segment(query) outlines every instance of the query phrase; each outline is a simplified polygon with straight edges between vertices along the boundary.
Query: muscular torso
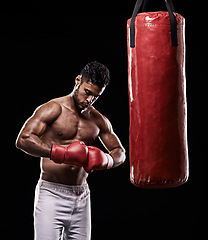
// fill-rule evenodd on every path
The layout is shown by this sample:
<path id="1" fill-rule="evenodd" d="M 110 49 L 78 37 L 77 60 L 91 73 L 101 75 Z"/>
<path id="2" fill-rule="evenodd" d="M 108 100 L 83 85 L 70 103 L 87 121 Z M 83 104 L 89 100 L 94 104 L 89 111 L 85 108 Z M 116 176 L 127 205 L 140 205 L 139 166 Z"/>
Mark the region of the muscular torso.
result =
<path id="1" fill-rule="evenodd" d="M 68 106 L 65 105 L 65 97 L 52 100 L 55 102 L 60 104 L 62 111 L 59 117 L 55 121 L 50 124 L 48 124 L 41 138 L 42 141 L 48 144 L 54 144 L 66 146 L 76 141 L 83 141 L 87 145 L 91 145 L 93 141 L 97 138 L 99 133 L 99 129 L 93 116 L 94 112 L 93 108 L 91 107 L 84 112 L 83 113 L 79 113 L 75 111 Z M 42 179 L 50 181 L 55 182 L 72 185 L 79 185 L 85 183 L 88 174 L 83 170 L 85 169 L 76 166 L 65 164 L 57 164 L 52 161 L 48 158 L 41 158 L 42 174 Z"/>

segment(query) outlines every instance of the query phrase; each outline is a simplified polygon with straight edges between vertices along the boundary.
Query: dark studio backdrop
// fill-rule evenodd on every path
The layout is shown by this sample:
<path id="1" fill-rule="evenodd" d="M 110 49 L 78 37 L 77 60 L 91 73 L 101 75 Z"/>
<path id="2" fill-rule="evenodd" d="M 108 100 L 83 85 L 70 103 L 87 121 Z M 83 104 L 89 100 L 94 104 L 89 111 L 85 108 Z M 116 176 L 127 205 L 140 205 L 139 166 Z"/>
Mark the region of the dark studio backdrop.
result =
<path id="1" fill-rule="evenodd" d="M 2 157 L 2 185 L 3 195 L 2 216 L 4 224 L 2 232 L 4 239 L 13 239 L 19 236 L 23 239 L 33 239 L 33 206 L 34 190 L 40 174 L 40 164 L 38 158 L 31 157 L 15 148 L 15 140 L 26 119 L 31 116 L 35 108 L 53 98 L 69 94 L 73 88 L 75 78 L 86 63 L 95 60 L 99 61 L 107 65 L 111 73 L 111 83 L 99 100 L 95 103 L 95 107 L 109 118 L 116 132 L 127 151 L 127 161 L 121 166 L 113 170 L 94 172 L 89 176 L 88 181 L 91 190 L 92 220 L 92 240 L 109 239 L 153 239 L 202 239 L 205 233 L 204 228 L 204 216 L 205 162 L 207 156 L 205 152 L 207 128 L 206 123 L 206 67 L 205 54 L 206 50 L 205 37 L 207 31 L 203 32 L 203 12 L 197 10 L 195 5 L 187 5 L 189 1 L 173 1 L 177 12 L 183 15 L 186 19 L 186 44 L 187 48 L 186 59 L 188 114 L 188 136 L 190 171 L 190 176 L 188 182 L 182 186 L 170 189 L 156 190 L 144 190 L 131 185 L 129 178 L 129 143 L 128 139 L 129 121 L 126 31 L 126 22 L 131 16 L 136 0 L 130 1 L 31 1 L 10 2 L 2 6 L 0 18 L 1 50 L 1 93 L 2 97 L 1 104 L 2 136 L 4 146 L 2 150 L 8 157 Z M 148 11 L 166 10 L 164 1 L 160 0 L 149 1 Z M 94 143 L 103 149 L 99 142 Z"/>

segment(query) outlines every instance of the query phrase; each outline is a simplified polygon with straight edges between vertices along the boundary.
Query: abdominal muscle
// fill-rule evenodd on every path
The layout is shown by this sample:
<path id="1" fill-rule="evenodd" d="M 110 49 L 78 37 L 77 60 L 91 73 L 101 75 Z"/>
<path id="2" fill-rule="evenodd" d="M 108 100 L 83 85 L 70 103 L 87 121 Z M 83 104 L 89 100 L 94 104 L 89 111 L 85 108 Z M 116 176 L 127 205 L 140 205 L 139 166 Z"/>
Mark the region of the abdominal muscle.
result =
<path id="1" fill-rule="evenodd" d="M 78 167 L 73 165 L 65 164 L 57 164 L 48 158 L 41 158 L 41 177 L 42 179 L 47 181 L 59 183 L 69 185 L 81 185 L 86 183 L 86 180 L 88 175 L 85 171 L 83 167 Z"/>

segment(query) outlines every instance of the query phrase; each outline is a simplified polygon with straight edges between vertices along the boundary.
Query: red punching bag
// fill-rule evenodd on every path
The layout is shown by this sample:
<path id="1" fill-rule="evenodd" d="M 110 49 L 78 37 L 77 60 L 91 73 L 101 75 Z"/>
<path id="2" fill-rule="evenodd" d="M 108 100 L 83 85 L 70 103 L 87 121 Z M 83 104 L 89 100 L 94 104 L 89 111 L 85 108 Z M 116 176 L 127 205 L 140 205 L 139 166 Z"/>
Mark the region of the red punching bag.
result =
<path id="1" fill-rule="evenodd" d="M 168 12 L 144 12 L 137 14 L 142 5 L 144 11 L 147 1 L 137 0 L 135 8 L 131 19 L 127 21 L 128 69 L 129 103 L 130 109 L 130 177 L 131 181 L 135 186 L 145 188 L 164 188 L 177 186 L 186 182 L 188 178 L 188 159 L 186 113 L 186 89 L 185 66 L 185 19 L 179 14 L 173 13 L 174 8 L 171 0 L 165 0 Z"/>

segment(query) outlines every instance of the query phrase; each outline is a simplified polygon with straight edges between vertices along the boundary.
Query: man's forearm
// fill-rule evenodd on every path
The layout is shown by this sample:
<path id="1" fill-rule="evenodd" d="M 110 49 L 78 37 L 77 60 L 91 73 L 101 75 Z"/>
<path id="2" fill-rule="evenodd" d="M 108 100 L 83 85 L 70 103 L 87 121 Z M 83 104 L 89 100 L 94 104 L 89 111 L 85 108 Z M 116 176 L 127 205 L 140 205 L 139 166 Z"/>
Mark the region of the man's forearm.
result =
<path id="1" fill-rule="evenodd" d="M 113 158 L 114 159 L 114 163 L 113 168 L 117 167 L 122 164 L 123 164 L 126 158 L 125 150 L 122 148 L 119 147 L 114 149 L 109 153 Z"/>
<path id="2" fill-rule="evenodd" d="M 31 135 L 19 136 L 16 142 L 16 144 L 17 148 L 18 148 L 30 155 L 37 157 L 45 157 L 49 158 L 50 156 L 51 146 L 43 142 L 39 137 L 34 134 L 29 134 Z"/>

